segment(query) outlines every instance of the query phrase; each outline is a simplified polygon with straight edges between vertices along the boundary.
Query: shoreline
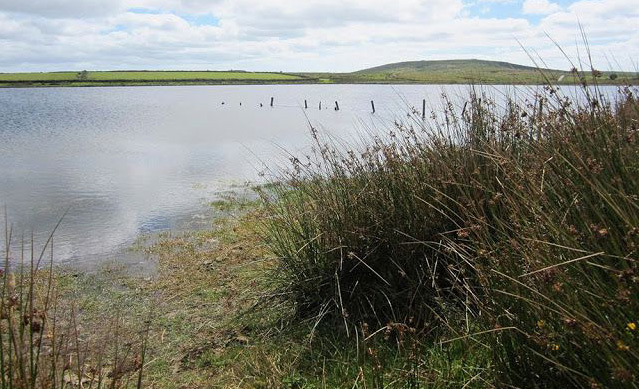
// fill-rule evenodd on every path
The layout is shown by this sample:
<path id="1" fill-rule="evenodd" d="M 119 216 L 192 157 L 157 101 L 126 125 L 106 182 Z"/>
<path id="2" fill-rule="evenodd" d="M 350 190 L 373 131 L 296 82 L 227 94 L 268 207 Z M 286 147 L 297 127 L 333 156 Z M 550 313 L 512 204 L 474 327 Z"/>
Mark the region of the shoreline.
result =
<path id="1" fill-rule="evenodd" d="M 40 269 L 26 268 L 0 272 L 3 299 L 14 294 L 25 307 L 14 310 L 19 317 L 23 311 L 48 312 L 40 318 L 34 314 L 35 332 L 39 336 L 42 327 L 55 344 L 61 344 L 57 350 L 45 342 L 43 355 L 56 361 L 77 358 L 64 375 L 64 384 L 100 384 L 116 388 L 128 388 L 140 376 L 147 387 L 173 388 L 177 382 L 183 387 L 208 387 L 212 381 L 233 387 L 242 382 L 243 370 L 253 357 L 252 349 L 272 342 L 260 340 L 264 317 L 255 317 L 251 310 L 266 291 L 264 286 L 271 259 L 257 237 L 256 227 L 260 211 L 257 203 L 240 198 L 215 201 L 211 206 L 219 216 L 211 219 L 207 229 L 163 232 L 150 239 L 143 239 L 131 248 L 155 268 L 149 273 L 131 272 L 131 265 L 116 261 L 105 262 L 91 269 L 81 269 L 49 262 L 48 255 Z M 29 303 L 31 289 L 35 298 Z M 7 252 L 5 261 L 14 256 Z M 229 367 L 220 371 L 216 366 Z M 238 361 L 238 353 L 245 355 Z M 65 338 L 67 333 L 76 337 Z M 16 320 L 8 325 L 18 325 Z"/>

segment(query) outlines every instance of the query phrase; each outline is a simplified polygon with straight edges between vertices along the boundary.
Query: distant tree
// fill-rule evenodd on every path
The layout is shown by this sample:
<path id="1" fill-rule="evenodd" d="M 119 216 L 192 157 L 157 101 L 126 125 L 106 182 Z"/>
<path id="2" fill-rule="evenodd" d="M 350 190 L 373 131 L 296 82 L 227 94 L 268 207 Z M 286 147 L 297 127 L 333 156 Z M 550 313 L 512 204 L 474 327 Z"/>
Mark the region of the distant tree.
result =
<path id="1" fill-rule="evenodd" d="M 89 74 L 90 73 L 86 70 L 84 70 L 80 72 L 76 75 L 77 79 L 83 81 L 88 80 Z"/>
<path id="2" fill-rule="evenodd" d="M 619 76 L 615 73 L 611 73 L 609 76 L 609 79 L 612 80 L 616 80 L 618 77 Z"/>

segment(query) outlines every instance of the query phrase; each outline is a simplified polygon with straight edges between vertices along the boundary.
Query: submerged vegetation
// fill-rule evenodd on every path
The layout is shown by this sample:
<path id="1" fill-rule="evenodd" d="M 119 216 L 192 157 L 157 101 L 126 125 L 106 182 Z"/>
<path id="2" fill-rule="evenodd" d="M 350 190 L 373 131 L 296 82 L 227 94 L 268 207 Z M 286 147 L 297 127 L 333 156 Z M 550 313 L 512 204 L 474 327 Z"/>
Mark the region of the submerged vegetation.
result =
<path id="1" fill-rule="evenodd" d="M 420 112 L 352 147 L 327 139 L 312 129 L 315 146 L 310 156 L 291 156 L 291 167 L 268 185 L 257 189 L 260 201 L 230 198 L 210 204 L 227 217 L 217 220 L 211 230 L 162 236 L 145 250 L 157 258 L 157 273 L 150 279 L 134 278 L 113 267 L 94 275 L 71 274 L 37 266 L 42 260 L 21 261 L 6 249 L 2 280 L 0 340 L 2 387 L 132 387 L 379 388 L 540 387 L 638 388 L 639 374 L 639 146 L 639 93 L 634 87 L 621 87 L 614 98 L 601 95 L 596 87 L 583 87 L 579 98 L 566 97 L 550 84 L 542 92 L 499 103 L 481 88 L 472 88 L 466 102 L 458 106 L 443 95 L 444 109 L 423 121 Z M 575 73 L 582 84 L 590 83 L 590 75 Z M 21 269 L 8 263 L 26 263 Z"/>

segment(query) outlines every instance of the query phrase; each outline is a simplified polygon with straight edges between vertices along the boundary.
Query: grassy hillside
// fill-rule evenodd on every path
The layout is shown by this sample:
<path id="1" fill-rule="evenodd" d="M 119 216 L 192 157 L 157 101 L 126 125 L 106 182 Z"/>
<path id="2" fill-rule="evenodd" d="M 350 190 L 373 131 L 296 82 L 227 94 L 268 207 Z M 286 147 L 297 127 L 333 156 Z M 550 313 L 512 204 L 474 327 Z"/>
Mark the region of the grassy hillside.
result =
<path id="1" fill-rule="evenodd" d="M 412 61 L 384 65 L 350 73 L 333 74 L 310 73 L 305 75 L 317 78 L 326 82 L 349 83 L 402 83 L 435 84 L 479 83 L 488 84 L 529 84 L 546 83 L 547 81 L 571 84 L 579 81 L 577 76 L 568 71 L 549 69 L 543 69 L 504 62 L 477 60 L 469 60 Z M 622 81 L 637 81 L 637 75 L 630 73 L 616 73 L 616 80 L 611 80 L 612 73 L 601 73 L 598 80 L 602 83 L 614 83 Z"/>
<path id="2" fill-rule="evenodd" d="M 366 69 L 356 72 L 366 74 L 388 72 L 425 72 L 448 71 L 478 71 L 482 70 L 489 71 L 531 71 L 536 72 L 538 69 L 534 67 L 526 66 L 504 62 L 471 59 L 469 60 L 447 60 L 425 61 L 411 61 L 388 64 Z"/>

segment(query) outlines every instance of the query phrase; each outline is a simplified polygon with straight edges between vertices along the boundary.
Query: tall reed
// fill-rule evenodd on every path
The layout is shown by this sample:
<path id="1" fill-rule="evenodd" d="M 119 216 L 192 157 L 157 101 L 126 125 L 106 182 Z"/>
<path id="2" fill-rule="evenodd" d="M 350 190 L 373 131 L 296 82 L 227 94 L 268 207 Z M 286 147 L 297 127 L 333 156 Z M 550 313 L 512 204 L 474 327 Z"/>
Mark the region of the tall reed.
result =
<path id="1" fill-rule="evenodd" d="M 0 270 L 0 384 L 2 388 L 24 389 L 29 388 L 105 388 L 142 387 L 142 374 L 148 329 L 141 332 L 142 339 L 138 342 L 125 345 L 117 335 L 118 320 L 111 327 L 106 321 L 100 328 L 84 326 L 74 299 L 59 287 L 60 274 L 54 268 L 53 232 L 49 237 L 42 250 L 37 254 L 33 237 L 27 243 L 21 238 L 19 256 L 14 256 L 12 252 L 13 231 L 5 217 L 5 246 L 3 252 L 3 266 Z"/>
<path id="2" fill-rule="evenodd" d="M 298 317 L 340 326 L 348 333 L 361 322 L 379 326 L 411 321 L 429 341 L 448 342 L 437 335 L 474 341 L 490 346 L 500 383 L 531 387 L 599 386 L 634 387 L 639 374 L 639 254 L 639 102 L 635 88 L 620 88 L 615 98 L 606 98 L 597 87 L 583 86 L 580 99 L 564 96 L 552 85 L 526 99 L 506 99 L 504 104 L 496 102 L 477 88 L 471 89 L 466 103 L 457 105 L 444 96 L 444 109 L 423 123 L 419 118 L 398 123 L 384 136 L 372 136 L 365 148 L 349 149 L 330 141 L 324 141 L 312 130 L 316 143 L 313 155 L 291 159 L 292 165 L 271 189 L 262 193 L 270 215 L 263 225 L 271 248 L 280 259 L 276 274 L 281 294 L 294 304 Z"/>

